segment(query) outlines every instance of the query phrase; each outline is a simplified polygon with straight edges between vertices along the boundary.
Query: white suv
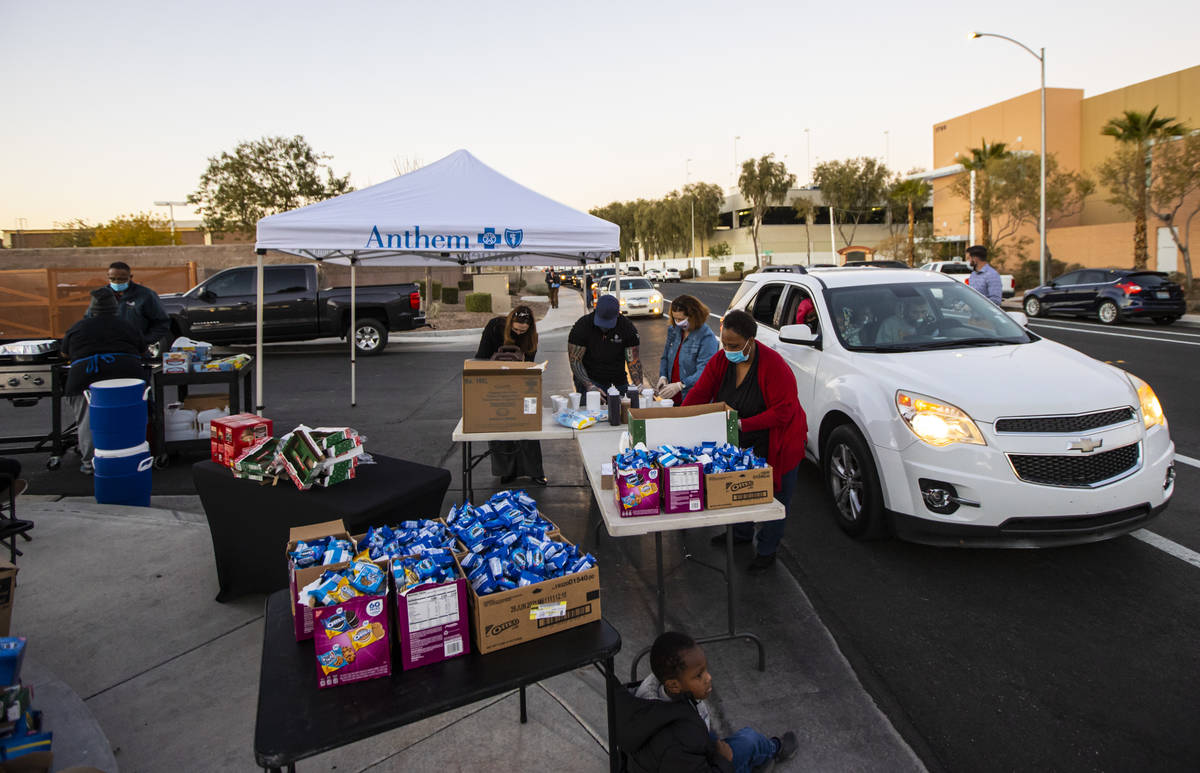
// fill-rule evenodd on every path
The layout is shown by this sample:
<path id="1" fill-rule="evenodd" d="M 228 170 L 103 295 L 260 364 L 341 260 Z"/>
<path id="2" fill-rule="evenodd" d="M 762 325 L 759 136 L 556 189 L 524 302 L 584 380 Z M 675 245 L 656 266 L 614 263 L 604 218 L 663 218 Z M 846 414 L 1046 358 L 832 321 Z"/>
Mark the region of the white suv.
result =
<path id="1" fill-rule="evenodd" d="M 844 531 L 858 537 L 894 535 L 930 544 L 1059 545 L 1100 540 L 1133 531 L 1163 511 L 1174 490 L 1174 448 L 1159 402 L 1150 386 L 1137 377 L 1028 331 L 1021 313 L 1006 313 L 960 282 L 930 272 L 873 268 L 836 268 L 797 274 L 753 274 L 741 285 L 729 307 L 748 311 L 759 323 L 758 341 L 780 353 L 792 367 L 809 424 L 808 456 L 818 462 Z M 795 318 L 801 301 L 808 298 L 816 307 L 807 324 Z"/>

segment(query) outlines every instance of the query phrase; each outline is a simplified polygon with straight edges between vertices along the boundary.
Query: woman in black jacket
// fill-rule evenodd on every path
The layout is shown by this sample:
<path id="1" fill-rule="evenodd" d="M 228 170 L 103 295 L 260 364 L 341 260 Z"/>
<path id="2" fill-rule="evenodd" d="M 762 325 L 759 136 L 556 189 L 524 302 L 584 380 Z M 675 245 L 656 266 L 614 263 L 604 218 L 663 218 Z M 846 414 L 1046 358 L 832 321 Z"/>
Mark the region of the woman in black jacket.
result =
<path id="1" fill-rule="evenodd" d="M 474 359 L 510 359 L 530 362 L 535 359 L 538 346 L 538 337 L 533 313 L 529 306 L 518 305 L 505 317 L 494 317 L 484 328 L 476 354 Z M 540 444 L 538 440 L 519 440 L 515 441 L 489 441 L 493 474 L 499 477 L 504 484 L 512 483 L 518 476 L 527 476 L 535 483 L 543 486 L 548 485 L 544 473 Z"/>

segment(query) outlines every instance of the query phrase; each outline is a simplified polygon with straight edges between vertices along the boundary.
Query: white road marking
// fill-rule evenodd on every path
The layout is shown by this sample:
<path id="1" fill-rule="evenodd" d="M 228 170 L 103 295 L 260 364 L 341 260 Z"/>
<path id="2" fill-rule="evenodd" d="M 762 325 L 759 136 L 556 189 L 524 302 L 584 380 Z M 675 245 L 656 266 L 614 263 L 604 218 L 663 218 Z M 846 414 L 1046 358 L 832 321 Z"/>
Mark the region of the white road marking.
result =
<path id="1" fill-rule="evenodd" d="M 1131 532 L 1131 536 L 1192 565 L 1200 569 L 1200 554 L 1161 536 L 1143 529 Z"/>
<path id="2" fill-rule="evenodd" d="M 1163 338 L 1155 336 L 1139 335 L 1102 330 L 1095 330 L 1073 327 L 1066 327 L 1039 322 L 1030 322 L 1031 327 L 1041 327 L 1072 332 L 1076 332 L 1130 338 L 1138 340 L 1147 340 L 1165 342 L 1185 345 L 1200 346 L 1200 341 L 1188 341 L 1172 338 Z"/>
<path id="3" fill-rule="evenodd" d="M 1175 460 L 1194 467 L 1200 468 L 1200 459 L 1197 459 L 1176 453 L 1174 458 Z"/>
<path id="4" fill-rule="evenodd" d="M 1062 318 L 1046 317 L 1048 318 L 1030 318 L 1031 324 L 1046 324 L 1050 322 L 1085 332 L 1102 330 L 1095 324 L 1084 323 Z M 1200 333 L 1185 332 L 1179 329 L 1126 327 L 1121 329 L 1127 332 L 1139 330 L 1155 330 L 1158 335 L 1181 336 L 1196 338 L 1200 338 Z"/>

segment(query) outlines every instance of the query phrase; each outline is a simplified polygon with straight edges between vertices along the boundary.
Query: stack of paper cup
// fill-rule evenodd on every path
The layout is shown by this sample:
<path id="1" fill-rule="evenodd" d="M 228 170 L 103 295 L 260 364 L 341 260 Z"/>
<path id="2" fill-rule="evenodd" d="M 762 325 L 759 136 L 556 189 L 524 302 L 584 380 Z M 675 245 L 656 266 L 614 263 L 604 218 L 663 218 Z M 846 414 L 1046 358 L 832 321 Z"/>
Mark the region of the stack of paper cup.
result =
<path id="1" fill-rule="evenodd" d="M 569 404 L 567 397 L 560 395 L 551 395 L 552 403 L 554 407 L 554 413 L 557 414 L 565 413 Z"/>
<path id="2" fill-rule="evenodd" d="M 652 388 L 646 388 L 642 390 L 642 407 L 650 407 L 653 405 L 654 391 Z"/>
<path id="3" fill-rule="evenodd" d="M 588 411 L 599 411 L 601 408 L 601 402 L 602 396 L 600 392 L 592 390 L 587 393 L 586 400 L 586 407 Z"/>
<path id="4" fill-rule="evenodd" d="M 576 392 L 572 392 L 567 395 L 571 410 L 577 410 L 579 409 L 582 396 L 581 393 Z"/>

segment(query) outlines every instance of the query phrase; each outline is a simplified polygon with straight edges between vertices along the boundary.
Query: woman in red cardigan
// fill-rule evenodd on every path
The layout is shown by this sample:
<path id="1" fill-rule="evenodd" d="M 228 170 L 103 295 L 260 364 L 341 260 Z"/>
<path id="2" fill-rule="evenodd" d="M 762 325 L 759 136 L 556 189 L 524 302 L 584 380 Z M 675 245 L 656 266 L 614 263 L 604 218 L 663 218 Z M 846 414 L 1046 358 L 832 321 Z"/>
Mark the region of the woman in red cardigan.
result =
<path id="1" fill-rule="evenodd" d="M 740 447 L 753 449 L 756 455 L 765 459 L 773 467 L 775 496 L 790 514 L 790 502 L 796 486 L 797 468 L 804 456 L 807 430 L 806 416 L 799 402 L 794 374 L 780 355 L 756 342 L 757 323 L 746 311 L 736 310 L 724 315 L 720 337 L 723 351 L 709 360 L 698 381 L 684 400 L 684 405 L 723 402 L 739 412 Z M 763 522 L 758 534 L 757 555 L 749 567 L 750 572 L 760 572 L 772 566 L 787 520 Z M 734 542 L 747 543 L 754 539 L 753 523 L 741 523 L 734 526 Z M 713 545 L 724 545 L 725 536 L 721 534 L 713 538 Z"/>

